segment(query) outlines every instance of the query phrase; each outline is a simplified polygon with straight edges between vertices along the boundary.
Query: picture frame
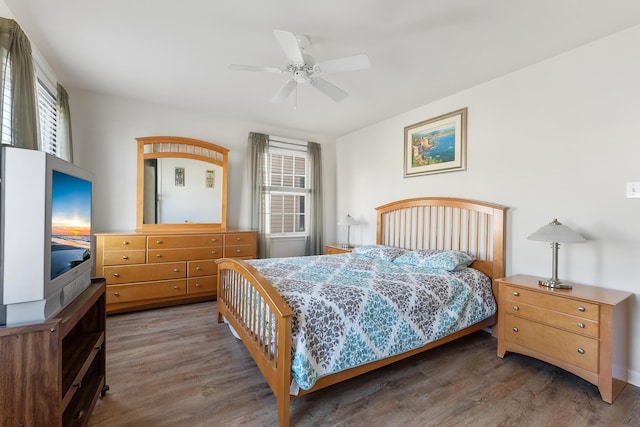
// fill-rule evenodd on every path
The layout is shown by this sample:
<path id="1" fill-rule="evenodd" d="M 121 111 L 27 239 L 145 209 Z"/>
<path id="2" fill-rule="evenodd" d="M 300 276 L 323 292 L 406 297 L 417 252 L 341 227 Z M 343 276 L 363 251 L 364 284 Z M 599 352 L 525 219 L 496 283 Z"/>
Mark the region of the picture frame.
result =
<path id="1" fill-rule="evenodd" d="M 215 171 L 213 170 L 206 170 L 205 175 L 205 188 L 214 188 L 215 186 Z"/>
<path id="2" fill-rule="evenodd" d="M 439 173 L 466 170 L 466 143 L 467 107 L 404 127 L 404 178 Z"/>
<path id="3" fill-rule="evenodd" d="M 175 186 L 181 186 L 181 187 L 185 186 L 185 168 L 183 167 L 175 167 Z"/>

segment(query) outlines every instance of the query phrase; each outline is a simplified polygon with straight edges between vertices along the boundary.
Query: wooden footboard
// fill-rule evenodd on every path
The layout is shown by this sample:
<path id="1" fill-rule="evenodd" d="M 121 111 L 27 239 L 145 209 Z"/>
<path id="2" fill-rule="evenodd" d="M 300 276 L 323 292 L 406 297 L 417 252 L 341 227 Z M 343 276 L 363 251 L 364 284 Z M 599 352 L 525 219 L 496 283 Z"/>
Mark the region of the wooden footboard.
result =
<path id="1" fill-rule="evenodd" d="M 291 381 L 291 334 L 293 313 L 285 301 L 273 288 L 266 278 L 250 265 L 240 260 L 223 258 L 217 261 L 218 265 L 218 322 L 222 322 L 224 317 L 240 337 L 261 371 L 276 397 L 279 422 L 279 426 L 288 426 L 290 402 L 289 388 Z"/>

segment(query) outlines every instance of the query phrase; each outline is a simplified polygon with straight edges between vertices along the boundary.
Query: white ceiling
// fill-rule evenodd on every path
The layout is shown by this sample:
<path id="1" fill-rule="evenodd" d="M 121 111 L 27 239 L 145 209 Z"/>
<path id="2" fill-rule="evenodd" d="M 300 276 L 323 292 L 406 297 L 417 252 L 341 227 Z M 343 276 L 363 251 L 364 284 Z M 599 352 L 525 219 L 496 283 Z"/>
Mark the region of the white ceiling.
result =
<path id="1" fill-rule="evenodd" d="M 219 118 L 238 119 L 330 136 L 339 136 L 460 91 L 640 23 L 640 0 L 225 0 L 3 0 L 65 87 L 81 89 L 190 110 Z M 293 93 L 286 103 L 274 104 L 269 101 L 286 80 L 286 75 L 230 71 L 228 65 L 233 63 L 283 67 L 287 61 L 272 33 L 275 28 L 309 36 L 312 44 L 305 52 L 320 61 L 367 52 L 373 66 L 368 70 L 323 75 L 325 79 L 347 91 L 350 95 L 338 104 L 309 85 L 300 86 L 295 110 Z"/>

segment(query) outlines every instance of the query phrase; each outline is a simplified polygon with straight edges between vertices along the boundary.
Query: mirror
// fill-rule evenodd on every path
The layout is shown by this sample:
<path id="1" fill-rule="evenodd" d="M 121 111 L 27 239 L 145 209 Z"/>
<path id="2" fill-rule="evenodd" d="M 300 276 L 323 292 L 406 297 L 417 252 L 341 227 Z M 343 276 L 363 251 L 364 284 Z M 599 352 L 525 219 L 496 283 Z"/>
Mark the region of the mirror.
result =
<path id="1" fill-rule="evenodd" d="M 137 223 L 137 231 L 164 230 L 215 230 L 226 229 L 227 177 L 228 149 L 208 142 L 189 138 L 160 136 L 137 138 L 138 144 Z"/>

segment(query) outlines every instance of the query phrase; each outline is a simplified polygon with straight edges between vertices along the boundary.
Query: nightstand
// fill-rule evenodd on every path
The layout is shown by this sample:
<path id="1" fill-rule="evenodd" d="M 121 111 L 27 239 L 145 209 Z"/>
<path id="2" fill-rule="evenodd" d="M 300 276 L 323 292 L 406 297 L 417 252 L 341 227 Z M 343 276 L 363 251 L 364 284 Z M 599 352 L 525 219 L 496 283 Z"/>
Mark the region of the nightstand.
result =
<path id="1" fill-rule="evenodd" d="M 338 254 L 349 253 L 356 248 L 352 246 L 348 248 L 347 248 L 342 245 L 335 244 L 331 244 L 329 245 L 325 245 L 325 254 L 329 255 Z"/>
<path id="2" fill-rule="evenodd" d="M 495 280 L 498 286 L 498 356 L 503 357 L 509 351 L 537 358 L 566 370 L 597 386 L 604 401 L 612 403 L 627 383 L 627 346 L 628 300 L 631 293 L 572 283 L 573 289 L 556 289 L 539 286 L 538 281 L 543 278 L 524 275 L 516 275 Z"/>

